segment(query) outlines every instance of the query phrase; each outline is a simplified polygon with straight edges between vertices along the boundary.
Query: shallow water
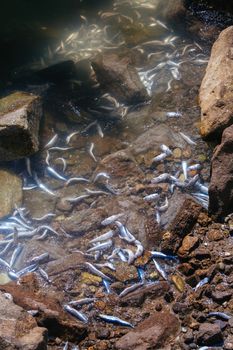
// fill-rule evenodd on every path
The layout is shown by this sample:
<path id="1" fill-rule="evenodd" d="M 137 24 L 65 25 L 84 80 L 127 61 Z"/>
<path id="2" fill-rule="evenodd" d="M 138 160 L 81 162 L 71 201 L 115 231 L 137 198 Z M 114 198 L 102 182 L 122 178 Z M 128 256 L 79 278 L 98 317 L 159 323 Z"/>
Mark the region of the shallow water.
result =
<path id="1" fill-rule="evenodd" d="M 41 225 L 32 217 L 40 217 L 48 213 L 56 213 L 53 218 L 42 220 L 43 224 L 52 226 L 55 232 L 48 230 L 48 235 L 40 237 L 48 228 L 41 228 L 39 232 L 26 239 L 18 238 L 24 247 L 14 266 L 16 271 L 25 266 L 32 257 L 46 251 L 55 259 L 76 249 L 86 251 L 89 239 L 104 232 L 97 220 L 95 212 L 99 207 L 102 211 L 101 216 L 116 214 L 115 210 L 125 210 L 127 214 L 127 227 L 146 245 L 145 230 L 138 224 L 134 227 L 136 211 L 142 213 L 142 218 L 147 215 L 146 210 L 155 215 L 153 206 L 144 208 L 143 195 L 148 194 L 135 191 L 136 185 L 148 185 L 152 177 L 167 171 L 173 175 L 179 171 L 180 180 L 183 180 L 181 163 L 183 159 L 190 164 L 200 163 L 203 168 L 200 172 L 201 182 L 207 186 L 209 179 L 209 149 L 201 139 L 198 130 L 200 114 L 198 103 L 198 89 L 205 71 L 209 56 L 209 50 L 169 24 L 160 20 L 160 13 L 156 11 L 158 1 L 145 1 L 133 0 L 129 2 L 119 0 L 106 11 L 96 13 L 85 11 L 76 27 L 73 22 L 57 35 L 54 40 L 49 39 L 49 45 L 40 46 L 40 56 L 35 52 L 35 60 L 15 70 L 16 76 L 21 77 L 17 84 L 28 91 L 37 92 L 43 91 L 45 106 L 43 122 L 41 129 L 41 151 L 30 159 L 32 172 L 36 172 L 39 178 L 55 195 L 47 193 L 38 188 L 24 191 L 24 207 L 31 213 L 27 215 L 29 228 L 28 232 Z M 49 83 L 29 77 L 25 78 L 25 73 L 48 67 L 53 64 L 69 59 L 78 62 L 83 59 L 89 59 L 99 52 L 116 52 L 133 59 L 134 64 L 150 96 L 150 101 L 143 105 L 119 106 L 103 97 L 103 91 L 86 85 L 86 81 L 69 80 L 58 84 Z M 130 151 L 138 170 L 123 178 L 114 167 L 114 157 L 111 170 L 111 155 L 120 150 Z M 109 191 L 106 187 L 92 182 L 98 171 L 107 168 L 110 176 L 108 183 L 111 191 L 101 196 L 95 195 L 75 204 L 63 199 L 86 194 L 86 189 Z M 65 181 L 52 178 L 46 171 L 48 153 L 49 151 L 49 164 L 67 179 L 77 176 L 87 178 L 91 183 L 81 183 L 64 186 Z M 11 164 L 15 171 L 23 177 L 25 186 L 35 185 L 35 180 L 26 167 L 26 160 Z M 153 165 L 151 159 L 160 153 L 159 144 L 171 143 L 173 154 L 166 161 Z M 54 146 L 72 148 L 67 150 L 51 150 L 43 148 L 56 133 L 59 137 Z M 173 195 L 166 186 L 160 188 L 161 194 L 159 205 L 163 205 L 166 198 L 171 202 Z M 111 116 L 106 112 L 99 117 L 98 112 L 103 104 L 111 108 Z M 189 145 L 178 132 L 186 133 L 197 145 Z M 155 134 L 159 139 L 154 141 L 154 149 L 146 145 L 150 140 Z M 167 116 L 167 112 L 180 113 L 179 117 L 171 118 Z M 2 256 L 9 262 L 13 250 Z M 77 132 L 67 144 L 66 138 L 73 132 Z M 64 158 L 68 167 L 63 171 L 63 161 L 59 158 Z M 40 246 L 36 243 L 38 238 L 44 243 Z M 88 152 L 93 143 L 93 155 Z M 4 282 L 6 269 L 3 267 Z M 14 233 L 13 228 L 6 233 Z M 112 118 L 113 113 L 118 118 Z M 158 248 L 159 242 L 153 248 Z M 109 155 L 110 161 L 105 160 Z M 72 219 L 75 223 L 72 228 Z M 79 223 L 81 228 L 76 228 Z M 18 226 L 19 235 L 21 230 Z"/>

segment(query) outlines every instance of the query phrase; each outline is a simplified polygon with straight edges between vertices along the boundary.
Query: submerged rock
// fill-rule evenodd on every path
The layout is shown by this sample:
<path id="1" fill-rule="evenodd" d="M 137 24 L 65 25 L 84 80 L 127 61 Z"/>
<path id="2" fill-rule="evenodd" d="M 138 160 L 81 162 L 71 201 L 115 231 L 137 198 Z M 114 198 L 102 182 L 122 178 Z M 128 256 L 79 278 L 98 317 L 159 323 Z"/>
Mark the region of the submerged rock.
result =
<path id="1" fill-rule="evenodd" d="M 138 103 L 148 101 L 149 97 L 146 90 L 144 86 L 140 80 L 139 76 L 136 70 L 131 63 L 130 59 L 126 57 L 122 58 L 115 54 L 107 54 L 103 55 L 99 54 L 92 62 L 92 65 L 97 77 L 98 81 L 102 87 L 107 89 L 107 91 L 122 102 L 130 104 L 131 103 Z"/>
<path id="2" fill-rule="evenodd" d="M 4 293 L 0 293 L 0 325 L 1 329 L 0 334 L 0 349 L 11 350 L 17 349 L 20 350 L 43 350 L 47 349 L 47 328 L 38 327 L 36 322 L 31 315 L 30 315 L 19 306 L 15 305 L 13 301 L 7 298 Z"/>
<path id="3" fill-rule="evenodd" d="M 0 211 L 0 216 L 1 218 L 10 214 L 16 205 L 21 207 L 22 199 L 22 182 L 20 178 L 16 175 L 8 170 L 5 170 L 1 169 L 0 172 L 0 200 L 1 204 Z"/>
<path id="4" fill-rule="evenodd" d="M 233 145 L 233 125 L 225 129 L 222 137 L 222 141 L 220 145 L 216 147 L 214 154 L 212 159 L 211 178 L 209 189 L 209 211 L 218 217 L 223 216 L 230 214 L 233 210 Z"/>
<path id="5" fill-rule="evenodd" d="M 0 100 L 0 161 L 8 161 L 17 159 L 28 156 L 38 151 L 39 145 L 38 136 L 39 124 L 42 113 L 42 109 L 39 97 L 32 94 L 21 92 L 16 92 L 5 97 Z"/>
<path id="6" fill-rule="evenodd" d="M 129 350 L 133 349 L 136 350 L 159 349 L 166 349 L 166 344 L 174 338 L 177 333 L 179 329 L 179 322 L 177 318 L 172 314 L 168 310 L 163 312 L 156 312 L 144 321 L 132 331 L 123 336 L 121 339 L 116 342 L 116 349 L 121 350 Z"/>
<path id="7" fill-rule="evenodd" d="M 223 31 L 213 46 L 209 62 L 206 73 L 201 85 L 199 94 L 201 110 L 201 133 L 204 138 L 210 138 L 214 135 L 220 136 L 223 130 L 233 122 L 233 43 L 233 25 Z"/>

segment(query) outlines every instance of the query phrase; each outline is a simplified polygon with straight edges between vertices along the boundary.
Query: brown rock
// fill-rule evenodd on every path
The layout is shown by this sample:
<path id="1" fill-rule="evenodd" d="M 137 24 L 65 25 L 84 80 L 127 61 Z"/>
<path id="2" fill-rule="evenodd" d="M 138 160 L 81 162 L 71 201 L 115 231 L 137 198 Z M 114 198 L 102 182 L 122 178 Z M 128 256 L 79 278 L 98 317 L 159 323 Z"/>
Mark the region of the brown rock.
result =
<path id="1" fill-rule="evenodd" d="M 216 241 L 220 240 L 224 238 L 224 234 L 221 230 L 211 229 L 213 230 L 209 230 L 207 233 L 207 236 L 210 241 Z"/>
<path id="2" fill-rule="evenodd" d="M 49 262 L 47 268 L 47 272 L 49 276 L 55 276 L 69 270 L 74 270 L 80 268 L 85 263 L 86 259 L 83 254 L 77 252 L 65 256 L 61 258 L 54 261 Z"/>
<path id="3" fill-rule="evenodd" d="M 230 299 L 232 295 L 232 294 L 231 290 L 221 291 L 220 291 L 217 290 L 212 292 L 212 297 L 215 302 L 223 304 L 222 303 Z"/>
<path id="4" fill-rule="evenodd" d="M 233 83 L 233 58 L 232 54 L 233 42 L 233 25 L 221 32 L 219 37 L 212 47 L 211 55 L 205 76 L 202 82 L 199 95 L 201 110 L 201 133 L 204 138 L 209 138 L 216 134 L 220 136 L 223 130 L 233 122 L 233 91 L 232 87 Z"/>
<path id="5" fill-rule="evenodd" d="M 191 251 L 197 247 L 199 241 L 198 237 L 189 236 L 189 235 L 183 238 L 182 244 L 178 251 L 178 255 L 182 257 L 187 257 Z"/>
<path id="6" fill-rule="evenodd" d="M 218 217 L 227 215 L 232 212 L 233 204 L 233 143 L 233 125 L 224 130 L 222 137 L 222 141 L 220 145 L 216 147 L 212 160 L 211 173 L 211 179 L 209 189 L 209 211 Z"/>
<path id="7" fill-rule="evenodd" d="M 164 281 L 157 283 L 156 281 L 155 283 L 146 285 L 130 293 L 124 297 L 120 298 L 119 301 L 120 305 L 122 305 L 141 306 L 145 299 L 147 298 L 154 299 L 164 295 L 169 291 L 170 287 L 168 283 Z"/>
<path id="8" fill-rule="evenodd" d="M 13 160 L 28 156 L 38 151 L 39 145 L 38 138 L 39 124 L 42 112 L 42 109 L 39 97 L 32 94 L 20 92 L 16 92 L 6 97 L 5 97 L 0 100 L 0 161 L 6 161 Z"/>
<path id="9" fill-rule="evenodd" d="M 214 345 L 221 342 L 223 339 L 223 337 L 220 326 L 217 324 L 207 323 L 203 323 L 202 325 L 201 323 L 199 330 L 197 334 L 197 343 L 200 345 Z"/>
<path id="10" fill-rule="evenodd" d="M 173 196 L 167 211 L 161 216 L 161 226 L 166 230 L 168 230 L 169 234 L 163 236 L 163 239 L 161 243 L 161 250 L 170 251 L 176 253 L 179 248 L 184 237 L 186 235 L 189 233 L 196 222 L 202 208 L 192 197 L 186 194 L 183 194 L 176 192 Z"/>
<path id="11" fill-rule="evenodd" d="M 168 311 L 163 311 L 159 312 L 156 312 L 136 327 L 135 330 L 131 331 L 118 340 L 115 345 L 116 349 L 121 350 L 136 350 L 159 349 L 165 349 L 165 345 L 174 338 L 177 333 L 179 329 L 179 322 L 177 318 L 172 314 Z"/>
<path id="12" fill-rule="evenodd" d="M 135 103 L 143 102 L 150 99 L 145 88 L 140 79 L 136 70 L 133 66 L 129 57 L 121 58 L 114 54 L 98 54 L 92 62 L 92 65 L 97 77 L 98 82 L 105 88 L 115 97 L 121 101 L 127 103 Z"/>
<path id="13" fill-rule="evenodd" d="M 22 198 L 22 182 L 21 178 L 16 175 L 8 170 L 0 170 L 0 201 L 1 205 L 0 212 L 0 216 L 1 218 L 10 214 L 15 207 L 15 205 L 19 206 L 20 207 L 21 206 Z"/>
<path id="14" fill-rule="evenodd" d="M 38 327 L 36 322 L 32 316 L 31 316 L 19 306 L 15 305 L 11 300 L 7 299 L 3 293 L 0 293 L 0 348 L 6 350 L 47 350 L 47 329 L 40 327 Z"/>

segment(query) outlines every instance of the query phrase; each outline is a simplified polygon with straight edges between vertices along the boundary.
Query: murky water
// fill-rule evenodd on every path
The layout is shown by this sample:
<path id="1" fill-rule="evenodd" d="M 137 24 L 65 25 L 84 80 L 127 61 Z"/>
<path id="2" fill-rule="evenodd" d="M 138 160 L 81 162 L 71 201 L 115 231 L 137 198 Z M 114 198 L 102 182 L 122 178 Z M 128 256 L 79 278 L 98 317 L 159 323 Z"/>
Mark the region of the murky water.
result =
<path id="1" fill-rule="evenodd" d="M 150 180 L 166 172 L 183 182 L 199 174 L 201 185 L 208 186 L 209 176 L 209 149 L 199 136 L 199 122 L 198 91 L 209 57 L 209 50 L 200 43 L 165 22 L 159 10 L 159 1 L 119 0 L 104 10 L 82 14 L 76 28 L 73 23 L 42 48 L 33 61 L 15 71 L 21 80 L 19 85 L 28 91 L 40 93 L 45 101 L 43 123 L 40 131 L 41 151 L 27 160 L 12 163 L 13 169 L 23 178 L 24 184 L 23 208 L 16 209 L 14 216 L 1 222 L 1 257 L 11 265 L 2 265 L 2 283 L 8 280 L 18 278 L 25 266 L 30 266 L 29 271 L 38 268 L 31 259 L 43 253 L 49 253 L 51 259 L 58 259 L 74 251 L 87 251 L 91 246 L 89 240 L 108 231 L 100 223 L 105 217 L 120 213 L 124 214 L 122 221 L 138 240 L 137 253 L 141 244 L 147 249 L 151 243 L 146 236 L 146 225 L 153 218 L 155 227 L 159 227 L 160 216 L 173 201 L 174 189 L 169 182 L 153 185 Z M 115 53 L 131 59 L 150 97 L 146 103 L 126 105 L 99 87 L 93 79 L 93 70 L 88 62 L 99 52 Z M 79 71 L 80 75 L 59 81 L 56 76 L 49 79 L 45 69 L 64 60 L 73 60 L 79 68 L 79 61 L 87 60 Z M 118 237 L 100 254 L 94 252 L 93 257 L 103 263 L 115 247 L 127 248 Z M 162 161 L 151 161 L 161 153 L 161 144 L 169 145 L 171 150 Z M 148 203 L 142 198 L 154 192 L 161 195 L 157 203 Z M 75 286 L 66 284 L 65 289 L 71 291 L 86 285 L 80 277 Z M 56 288 L 64 288 L 59 277 L 49 276 Z M 174 271 L 175 263 L 161 264 L 168 274 Z M 200 169 L 187 172 L 184 167 L 200 163 Z M 147 280 L 152 281 L 151 273 L 154 267 L 150 264 L 147 269 Z M 42 74 L 26 76 L 25 72 L 43 70 Z M 158 249 L 159 241 L 152 244 L 149 249 Z M 83 178 L 70 183 L 69 178 Z M 104 176 L 95 179 L 100 172 L 104 172 Z M 177 190 L 186 193 L 185 188 Z M 91 294 L 92 290 L 88 285 L 87 289 Z M 189 193 L 198 192 L 192 189 Z M 51 139 L 55 141 L 48 145 Z M 15 255 L 12 260 L 12 251 Z M 47 270 L 46 264 L 42 267 Z"/>

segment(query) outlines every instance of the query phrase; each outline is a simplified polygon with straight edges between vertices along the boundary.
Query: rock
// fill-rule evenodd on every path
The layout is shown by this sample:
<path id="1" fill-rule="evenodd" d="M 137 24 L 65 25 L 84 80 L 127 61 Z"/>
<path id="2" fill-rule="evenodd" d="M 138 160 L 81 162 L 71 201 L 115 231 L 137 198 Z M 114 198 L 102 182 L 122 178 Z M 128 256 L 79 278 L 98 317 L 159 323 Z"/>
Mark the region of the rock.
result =
<path id="1" fill-rule="evenodd" d="M 10 214 L 15 207 L 15 205 L 19 206 L 20 208 L 22 201 L 22 182 L 21 178 L 16 175 L 8 170 L 1 169 L 0 172 L 0 201 L 1 205 L 0 210 L 0 218 L 1 218 Z"/>
<path id="2" fill-rule="evenodd" d="M 178 255 L 184 258 L 184 257 L 188 257 L 189 253 L 194 249 L 197 247 L 199 241 L 198 237 L 189 236 L 189 235 L 183 238 L 182 244 L 178 251 Z"/>
<path id="3" fill-rule="evenodd" d="M 141 81 L 135 68 L 134 68 L 130 59 L 126 57 L 122 58 L 115 54 L 99 54 L 92 61 L 92 65 L 97 77 L 98 82 L 111 94 L 122 102 L 130 104 L 143 102 L 149 100 L 149 97 L 145 88 Z"/>
<path id="4" fill-rule="evenodd" d="M 47 268 L 47 272 L 49 276 L 55 276 L 60 274 L 69 270 L 74 270 L 79 268 L 85 263 L 86 259 L 83 254 L 76 252 L 78 253 L 73 253 L 54 261 L 49 262 Z"/>
<path id="5" fill-rule="evenodd" d="M 161 12 L 160 16 L 162 16 L 160 18 L 166 21 L 170 22 L 175 25 L 176 24 L 181 25 L 180 23 L 184 24 L 185 23 L 184 18 L 186 11 L 183 0 L 169 0 L 165 2 L 163 2 L 163 1 L 159 3 L 159 11 Z"/>
<path id="6" fill-rule="evenodd" d="M 201 126 L 200 130 L 203 138 L 212 138 L 216 135 L 220 136 L 223 130 L 233 122 L 233 88 L 232 90 L 233 79 L 233 26 L 232 26 L 222 31 L 219 37 L 212 47 L 211 55 L 205 76 L 202 82 L 199 95 L 201 110 Z"/>
<path id="7" fill-rule="evenodd" d="M 75 79 L 75 75 L 76 71 L 74 62 L 71 60 L 66 60 L 68 61 L 63 61 L 50 66 L 43 69 L 37 72 L 37 75 L 43 79 L 50 82 L 57 83 L 63 82 L 63 81 L 71 79 Z"/>
<path id="8" fill-rule="evenodd" d="M 197 341 L 198 345 L 215 345 L 222 342 L 223 338 L 223 336 L 220 328 L 218 324 L 214 323 L 214 324 L 205 322 L 207 323 L 202 323 L 199 328 L 199 330 L 197 334 Z"/>
<path id="9" fill-rule="evenodd" d="M 212 158 L 211 173 L 211 177 L 209 189 L 209 211 L 217 217 L 226 216 L 232 212 L 233 202 L 233 161 L 232 163 L 233 155 L 233 125 L 225 129 L 222 136 L 222 141 L 220 145 L 216 147 Z"/>
<path id="10" fill-rule="evenodd" d="M 218 241 L 224 238 L 224 234 L 221 230 L 215 229 L 211 229 L 213 230 L 209 230 L 207 233 L 207 236 L 210 241 Z"/>
<path id="11" fill-rule="evenodd" d="M 212 291 L 212 297 L 214 301 L 221 304 L 225 302 L 226 301 L 227 301 L 231 298 L 232 294 L 231 290 L 227 290 L 223 291 L 225 290 L 220 291 L 218 290 L 214 290 L 216 291 Z"/>
<path id="12" fill-rule="evenodd" d="M 179 322 L 177 318 L 172 314 L 168 311 L 161 311 L 154 313 L 148 318 L 137 326 L 134 330 L 129 332 L 117 341 L 115 345 L 116 349 L 121 350 L 136 350 L 159 349 L 166 349 L 165 345 L 175 337 L 179 329 Z"/>
<path id="13" fill-rule="evenodd" d="M 153 299 L 158 298 L 164 295 L 169 291 L 170 287 L 168 283 L 164 281 L 160 281 L 162 282 L 157 282 L 143 286 L 143 287 L 138 289 L 119 299 L 120 306 L 121 305 L 126 306 L 141 306 L 144 301 L 146 298 Z"/>
<path id="14" fill-rule="evenodd" d="M 161 216 L 161 226 L 168 231 L 163 235 L 163 239 L 161 243 L 161 249 L 166 251 L 170 251 L 176 253 L 179 248 L 184 237 L 186 235 L 189 233 L 196 222 L 202 208 L 192 197 L 186 194 L 182 194 L 177 191 L 173 196 L 167 211 Z"/>
<path id="15" fill-rule="evenodd" d="M 19 306 L 14 304 L 14 302 L 6 298 L 3 293 L 0 293 L 0 348 L 6 350 L 47 350 L 47 328 L 38 327 L 36 322 L 32 316 L 30 315 Z"/>
<path id="16" fill-rule="evenodd" d="M 9 161 L 29 156 L 38 151 L 39 145 L 38 136 L 39 124 L 42 113 L 42 109 L 40 99 L 38 96 L 32 94 L 21 92 L 16 92 L 5 97 L 0 100 L 0 161 Z"/>
<path id="17" fill-rule="evenodd" d="M 20 280 L 20 284 L 18 284 L 16 289 L 16 282 L 11 282 L 3 286 L 0 286 L 1 290 L 12 295 L 14 303 L 22 307 L 26 310 L 38 310 L 38 315 L 36 315 L 36 320 L 39 325 L 48 328 L 50 336 L 58 336 L 67 340 L 76 341 L 86 334 L 86 327 L 80 322 L 72 317 L 63 310 L 62 306 L 64 297 L 63 293 L 53 289 L 47 286 L 45 289 L 43 285 L 40 286 L 37 278 L 35 274 L 29 274 L 24 276 Z M 42 350 L 39 347 L 38 350 Z"/>
<path id="18" fill-rule="evenodd" d="M 181 276 L 177 275 L 173 275 L 172 274 L 171 279 L 175 286 L 178 291 L 183 292 L 185 288 L 185 283 Z"/>

